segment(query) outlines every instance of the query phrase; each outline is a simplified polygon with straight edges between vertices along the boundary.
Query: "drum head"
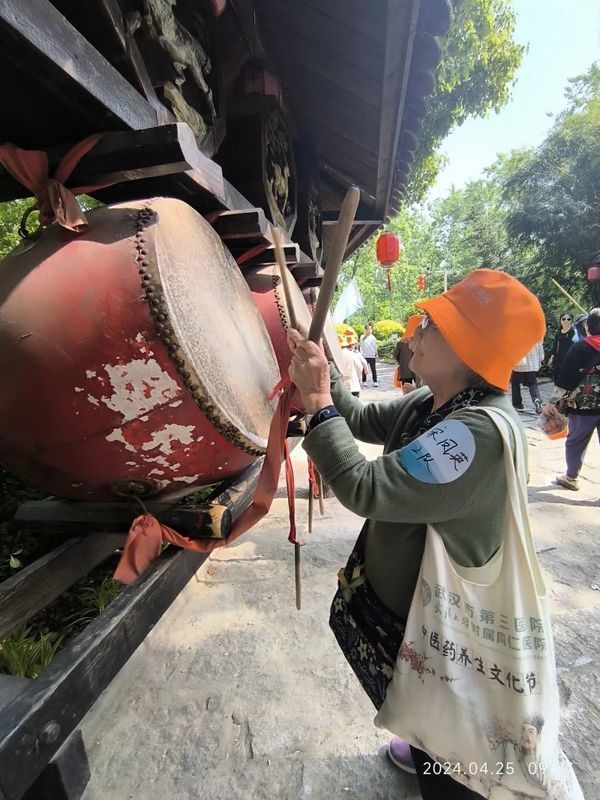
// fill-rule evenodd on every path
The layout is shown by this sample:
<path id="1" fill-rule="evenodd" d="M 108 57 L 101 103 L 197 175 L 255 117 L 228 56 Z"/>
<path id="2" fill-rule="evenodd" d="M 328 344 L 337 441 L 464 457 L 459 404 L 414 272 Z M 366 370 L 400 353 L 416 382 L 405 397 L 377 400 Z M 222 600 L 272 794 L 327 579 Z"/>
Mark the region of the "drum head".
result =
<path id="1" fill-rule="evenodd" d="M 179 200 L 158 198 L 147 206 L 153 213 L 144 224 L 144 234 L 147 244 L 148 269 L 157 288 L 162 294 L 170 326 L 177 345 L 177 357 L 185 362 L 184 369 L 191 374 L 190 382 L 198 387 L 194 396 L 200 395 L 199 404 L 211 419 L 216 416 L 227 431 L 228 438 L 244 447 L 265 448 L 275 404 L 268 396 L 279 379 L 279 370 L 267 331 L 239 268 L 210 225 L 191 207 Z"/>

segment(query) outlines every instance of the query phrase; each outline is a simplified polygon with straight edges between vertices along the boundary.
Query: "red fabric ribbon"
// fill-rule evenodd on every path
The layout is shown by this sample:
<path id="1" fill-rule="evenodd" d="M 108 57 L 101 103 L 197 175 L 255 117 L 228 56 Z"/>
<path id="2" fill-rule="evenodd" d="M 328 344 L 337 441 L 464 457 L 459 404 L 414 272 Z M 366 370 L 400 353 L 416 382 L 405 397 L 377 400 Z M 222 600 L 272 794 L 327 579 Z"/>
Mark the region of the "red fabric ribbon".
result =
<path id="1" fill-rule="evenodd" d="M 254 525 L 268 513 L 277 489 L 282 459 L 285 458 L 285 470 L 287 486 L 290 529 L 288 540 L 293 543 L 297 543 L 295 519 L 294 478 L 286 437 L 292 399 L 295 389 L 287 374 L 274 388 L 269 399 L 281 391 L 276 411 L 272 419 L 264 461 L 253 500 L 236 521 L 226 540 L 193 540 L 179 534 L 171 528 L 160 524 L 150 513 L 137 517 L 131 526 L 120 561 L 114 574 L 115 579 L 127 584 L 135 580 L 160 553 L 162 540 L 198 552 L 209 552 L 232 542 Z"/>
<path id="2" fill-rule="evenodd" d="M 9 143 L 0 146 L 0 162 L 11 175 L 36 196 L 39 218 L 41 226 L 49 225 L 54 219 L 65 228 L 78 232 L 80 228 L 87 225 L 87 220 L 74 196 L 111 185 L 85 186 L 67 189 L 64 184 L 82 157 L 94 147 L 104 134 L 94 134 L 78 143 L 63 156 L 52 179 L 48 177 L 48 159 L 44 151 L 20 149 Z"/>
<path id="3" fill-rule="evenodd" d="M 255 256 L 261 253 L 269 247 L 269 243 L 261 243 L 252 247 L 236 258 L 236 265 L 241 266 Z"/>
<path id="4" fill-rule="evenodd" d="M 314 498 L 318 498 L 320 494 L 320 488 L 314 463 L 311 459 L 308 459 L 308 469 L 309 487 L 309 491 L 311 491 Z"/>

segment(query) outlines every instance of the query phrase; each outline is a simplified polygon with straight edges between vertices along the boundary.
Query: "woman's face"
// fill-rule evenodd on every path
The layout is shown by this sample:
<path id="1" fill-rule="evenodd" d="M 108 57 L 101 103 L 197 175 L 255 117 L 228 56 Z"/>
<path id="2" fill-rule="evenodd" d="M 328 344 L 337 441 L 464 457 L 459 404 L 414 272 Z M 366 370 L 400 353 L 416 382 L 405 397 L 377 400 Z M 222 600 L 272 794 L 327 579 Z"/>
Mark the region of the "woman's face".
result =
<path id="1" fill-rule="evenodd" d="M 425 384 L 443 388 L 444 384 L 453 382 L 468 374 L 469 370 L 449 346 L 437 327 L 429 320 L 425 330 L 419 325 L 410 344 L 413 354 L 410 365 L 411 370 L 419 376 Z"/>
<path id="2" fill-rule="evenodd" d="M 562 330 L 566 332 L 570 329 L 572 322 L 572 316 L 569 314 L 563 314 L 560 319 Z"/>

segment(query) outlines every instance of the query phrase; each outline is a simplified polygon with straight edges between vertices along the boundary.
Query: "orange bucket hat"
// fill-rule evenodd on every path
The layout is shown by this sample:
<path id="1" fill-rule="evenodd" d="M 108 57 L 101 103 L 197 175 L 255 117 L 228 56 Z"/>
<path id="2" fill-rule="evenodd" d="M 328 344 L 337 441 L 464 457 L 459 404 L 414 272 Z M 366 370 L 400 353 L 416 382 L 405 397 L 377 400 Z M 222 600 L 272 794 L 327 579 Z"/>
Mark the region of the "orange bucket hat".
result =
<path id="1" fill-rule="evenodd" d="M 518 280 L 503 272 L 487 269 L 479 269 L 467 276 L 459 283 L 441 295 L 414 304 L 429 315 L 453 351 L 466 365 L 492 385 L 507 390 L 514 366 L 544 337 L 546 327 L 544 314 L 538 299 Z"/>
<path id="2" fill-rule="evenodd" d="M 408 318 L 405 329 L 404 333 L 401 337 L 401 341 L 407 341 L 413 337 L 416 330 L 422 322 L 424 315 L 420 314 L 414 314 Z"/>

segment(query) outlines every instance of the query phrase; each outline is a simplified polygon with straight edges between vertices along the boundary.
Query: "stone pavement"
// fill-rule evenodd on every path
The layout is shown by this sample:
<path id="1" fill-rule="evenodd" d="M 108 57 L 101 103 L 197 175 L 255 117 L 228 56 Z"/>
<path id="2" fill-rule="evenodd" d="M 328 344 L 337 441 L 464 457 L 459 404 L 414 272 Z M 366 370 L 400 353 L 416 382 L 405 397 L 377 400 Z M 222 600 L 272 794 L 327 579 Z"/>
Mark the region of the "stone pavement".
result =
<path id="1" fill-rule="evenodd" d="M 325 501 L 325 517 L 316 516 L 314 531 L 303 548 L 303 611 L 295 611 L 293 548 L 287 541 L 287 507 L 283 481 L 269 517 L 227 550 L 219 550 L 207 561 L 86 716 L 82 727 L 93 775 L 82 800 L 347 800 L 411 800 L 419 797 L 415 779 L 396 770 L 382 754 L 387 735 L 372 726 L 374 711 L 339 652 L 328 627 L 329 602 L 335 590 L 337 569 L 345 562 L 362 522 L 331 498 Z M 530 503 L 537 548 L 546 576 L 553 615 L 563 712 L 565 750 L 573 761 L 587 800 L 600 800 L 600 779 L 597 774 L 600 751 L 600 576 L 599 571 L 600 447 L 593 441 L 583 469 L 582 491 L 574 493 L 551 484 L 552 477 L 563 470 L 563 442 L 550 442 L 537 430 L 535 413 L 524 413 L 530 444 Z M 363 391 L 364 401 L 391 398 L 397 392 L 391 385 L 391 366 L 380 365 L 380 386 Z M 307 495 L 306 462 L 300 447 L 293 453 L 299 498 Z M 306 530 L 306 499 L 297 500 L 299 530 Z M 379 448 L 363 446 L 368 457 L 376 457 Z"/>

